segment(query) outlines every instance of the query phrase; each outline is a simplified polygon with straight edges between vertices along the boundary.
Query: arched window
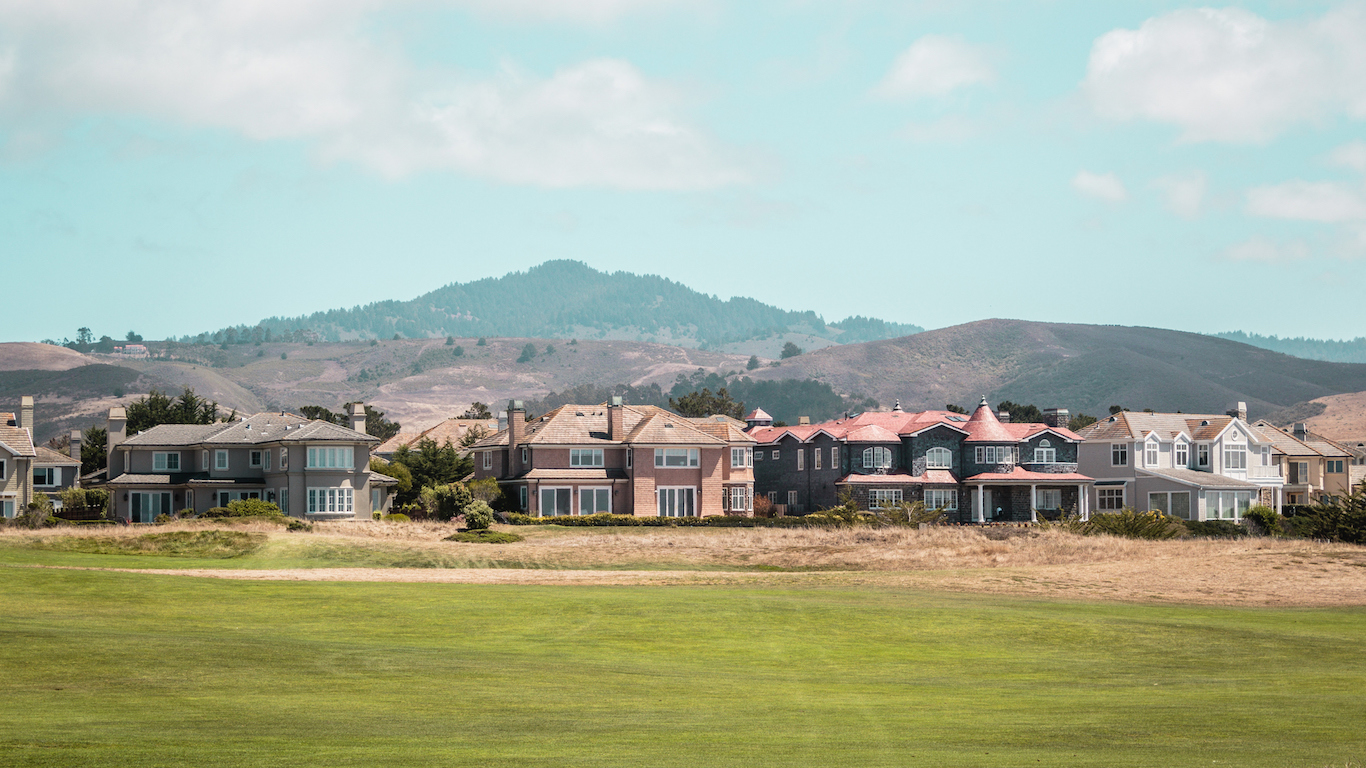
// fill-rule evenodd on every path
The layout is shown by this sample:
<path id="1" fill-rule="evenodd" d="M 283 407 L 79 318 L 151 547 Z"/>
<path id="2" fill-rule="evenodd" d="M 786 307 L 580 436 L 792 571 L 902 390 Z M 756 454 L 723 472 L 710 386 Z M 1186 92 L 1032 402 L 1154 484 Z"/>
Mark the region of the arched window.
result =
<path id="1" fill-rule="evenodd" d="M 1052 447 L 1049 439 L 1042 439 L 1034 450 L 1033 459 L 1033 463 L 1040 463 L 1051 464 L 1056 463 L 1056 449 Z"/>
<path id="2" fill-rule="evenodd" d="M 892 465 L 892 454 L 891 450 L 883 447 L 872 447 L 864 450 L 863 455 L 863 467 L 866 469 L 889 469 Z"/>
<path id="3" fill-rule="evenodd" d="M 946 448 L 940 447 L 930 448 L 926 455 L 927 459 L 926 467 L 932 469 L 952 469 L 952 453 Z"/>

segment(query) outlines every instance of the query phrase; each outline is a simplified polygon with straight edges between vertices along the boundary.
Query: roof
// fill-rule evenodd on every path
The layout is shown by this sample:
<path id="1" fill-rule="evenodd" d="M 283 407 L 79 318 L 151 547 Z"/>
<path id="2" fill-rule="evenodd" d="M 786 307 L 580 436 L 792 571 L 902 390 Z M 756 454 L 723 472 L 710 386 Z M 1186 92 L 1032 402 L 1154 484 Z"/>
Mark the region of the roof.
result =
<path id="1" fill-rule="evenodd" d="M 1284 455 L 1293 457 L 1304 456 L 1317 456 L 1321 454 L 1315 447 L 1287 433 L 1264 420 L 1260 420 L 1252 426 L 1264 438 L 1272 443 L 1273 450 Z"/>
<path id="2" fill-rule="evenodd" d="M 1040 423 L 1020 423 L 1002 424 L 984 401 L 970 419 L 951 411 L 925 411 L 909 413 L 903 411 L 867 412 L 850 417 L 815 424 L 783 427 L 757 427 L 747 432 L 760 444 L 774 444 L 789 436 L 806 443 L 823 431 L 834 439 L 850 442 L 899 442 L 902 437 L 913 436 L 938 427 L 948 428 L 967 437 L 967 442 L 1019 443 L 1044 433 L 1054 433 L 1061 439 L 1080 442 L 1083 438 L 1067 429 Z"/>
<path id="3" fill-rule="evenodd" d="M 73 466 L 80 466 L 82 462 L 79 460 L 45 446 L 35 446 L 36 455 L 34 465 L 50 465 Z"/>
<path id="4" fill-rule="evenodd" d="M 373 485 L 390 486 L 399 484 L 399 480 L 392 477 L 372 470 L 368 473 L 369 477 L 369 483 Z"/>
<path id="5" fill-rule="evenodd" d="M 900 443 L 900 437 L 897 433 L 877 425 L 868 425 L 848 432 L 845 436 L 846 441 L 852 443 Z"/>
<path id="6" fill-rule="evenodd" d="M 461 441 L 470 430 L 477 427 L 490 434 L 498 432 L 498 419 L 475 419 L 451 418 L 442 421 L 426 430 L 416 433 L 401 433 L 381 443 L 373 452 L 383 454 L 391 454 L 404 446 L 413 447 L 423 440 L 431 440 L 438 445 L 444 445 L 449 442 L 452 446 L 459 446 Z"/>
<path id="7" fill-rule="evenodd" d="M 1093 482 L 1093 478 L 1079 473 L 1045 473 L 1028 471 L 1016 465 L 1011 472 L 1003 473 L 982 473 L 968 477 L 963 481 L 968 483 L 977 482 L 1009 483 L 1016 482 L 1027 482 L 1035 484 L 1064 484 L 1087 483 Z"/>
<path id="8" fill-rule="evenodd" d="M 597 480 L 608 481 L 629 479 L 624 469 L 614 468 L 607 469 L 555 468 L 535 468 L 513 479 L 521 479 L 545 481 L 563 480 L 568 481 L 590 481 Z"/>
<path id="9" fill-rule="evenodd" d="M 608 437 L 608 406 L 604 404 L 592 405 L 565 404 L 526 424 L 522 445 L 618 445 L 622 444 L 720 446 L 732 443 L 753 443 L 754 439 L 743 431 L 744 423 L 724 416 L 715 416 L 699 419 L 683 417 L 657 406 L 621 406 L 625 434 L 616 440 Z M 475 443 L 474 449 L 506 447 L 509 439 L 508 430 L 504 429 Z"/>
<path id="10" fill-rule="evenodd" d="M 745 421 L 759 421 L 763 420 L 772 421 L 772 417 L 761 408 L 756 408 L 747 415 L 745 417 Z"/>
<path id="11" fill-rule="evenodd" d="M 1169 441 L 1182 434 L 1193 440 L 1202 441 L 1216 439 L 1236 418 L 1226 415 L 1136 412 L 1121 411 L 1084 428 L 1081 432 L 1082 439 L 1089 440 L 1145 439 L 1149 434 L 1155 434 L 1159 440 Z M 1255 442 L 1266 442 L 1261 433 L 1255 429 L 1250 431 Z"/>
<path id="12" fill-rule="evenodd" d="M 15 426 L 10 426 L 0 420 L 0 445 L 14 455 L 22 457 L 33 457 L 37 454 L 31 439 L 30 432 L 26 429 Z"/>
<path id="13" fill-rule="evenodd" d="M 895 472 L 883 474 L 850 474 L 840 479 L 836 484 L 871 485 L 884 485 L 888 484 L 901 485 L 909 484 L 916 485 L 957 485 L 958 480 L 952 473 L 946 470 L 927 470 L 924 474 L 917 476 L 904 472 Z"/>
<path id="14" fill-rule="evenodd" d="M 322 441 L 326 440 L 377 443 L 378 439 L 365 433 L 328 422 L 308 419 L 294 414 L 269 412 L 255 414 L 233 422 L 198 425 L 168 424 L 159 425 L 126 439 L 123 445 L 155 447 L 188 447 L 202 444 L 215 445 L 251 445 L 280 442 Z"/>
<path id="15" fill-rule="evenodd" d="M 988 443 L 1017 442 L 1019 437 L 1001 423 L 984 398 L 965 424 L 965 428 L 969 433 L 969 437 L 964 441 L 971 443 L 981 442 Z"/>
<path id="16" fill-rule="evenodd" d="M 1137 468 L 1138 473 L 1161 477 L 1184 484 L 1203 488 L 1224 489 L 1256 489 L 1261 487 L 1255 483 L 1208 472 L 1203 472 L 1187 469 L 1173 469 Z"/>

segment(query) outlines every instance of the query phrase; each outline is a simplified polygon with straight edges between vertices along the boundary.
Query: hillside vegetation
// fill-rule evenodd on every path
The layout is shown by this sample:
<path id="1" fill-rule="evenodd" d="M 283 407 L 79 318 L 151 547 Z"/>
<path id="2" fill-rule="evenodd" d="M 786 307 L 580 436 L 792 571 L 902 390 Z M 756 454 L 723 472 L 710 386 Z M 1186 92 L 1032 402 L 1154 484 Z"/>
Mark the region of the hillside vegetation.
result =
<path id="1" fill-rule="evenodd" d="M 1300 337 L 1290 338 L 1282 338 L 1274 335 L 1266 336 L 1237 331 L 1212 334 L 1218 337 L 1236 341 L 1302 358 L 1335 362 L 1366 363 L 1366 337 L 1358 337 L 1348 340 L 1324 340 Z"/>

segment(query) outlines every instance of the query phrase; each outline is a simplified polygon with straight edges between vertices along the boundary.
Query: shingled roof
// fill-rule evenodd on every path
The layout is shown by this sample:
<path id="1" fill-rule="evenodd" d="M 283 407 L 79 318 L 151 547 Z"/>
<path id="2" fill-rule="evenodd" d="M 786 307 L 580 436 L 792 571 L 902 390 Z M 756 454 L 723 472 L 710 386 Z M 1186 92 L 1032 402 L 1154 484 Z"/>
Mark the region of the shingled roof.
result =
<path id="1" fill-rule="evenodd" d="M 68 455 L 54 450 L 45 446 L 40 445 L 35 447 L 35 465 L 80 466 L 82 462 Z"/>
<path id="2" fill-rule="evenodd" d="M 624 435 L 617 439 L 608 438 L 608 408 L 607 404 L 589 405 L 565 404 L 530 422 L 525 422 L 525 431 L 522 443 L 534 446 L 561 445 L 610 445 L 633 444 L 656 445 L 723 445 L 731 443 L 753 443 L 754 439 L 743 431 L 744 423 L 724 416 L 688 418 L 656 406 L 622 406 Z M 475 443 L 473 449 L 507 447 L 509 430 L 504 429 Z"/>
<path id="3" fill-rule="evenodd" d="M 1080 434 L 1085 440 L 1143 440 L 1150 434 L 1154 434 L 1161 440 L 1171 440 L 1181 433 L 1198 442 L 1217 438 L 1235 419 L 1227 415 L 1159 413 L 1122 411 L 1084 428 Z M 1266 442 L 1266 438 L 1257 429 L 1250 429 L 1253 442 Z"/>
<path id="4" fill-rule="evenodd" d="M 279 442 L 324 441 L 364 442 L 377 443 L 378 439 L 365 433 L 328 422 L 308 419 L 294 414 L 270 413 L 258 413 L 237 421 L 203 425 L 162 424 L 126 439 L 124 445 L 154 447 L 185 447 L 203 444 L 216 445 L 250 445 Z"/>
<path id="5" fill-rule="evenodd" d="M 0 420 L 0 444 L 13 455 L 23 457 L 36 457 L 36 452 L 29 431 L 26 429 L 15 426 L 11 426 Z"/>

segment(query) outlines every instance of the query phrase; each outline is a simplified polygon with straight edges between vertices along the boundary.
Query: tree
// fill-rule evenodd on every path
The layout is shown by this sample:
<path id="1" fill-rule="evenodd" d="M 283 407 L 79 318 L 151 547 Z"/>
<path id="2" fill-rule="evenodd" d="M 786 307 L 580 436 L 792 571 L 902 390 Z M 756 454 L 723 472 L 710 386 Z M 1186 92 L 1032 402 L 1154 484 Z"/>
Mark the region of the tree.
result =
<path id="1" fill-rule="evenodd" d="M 306 405 L 299 408 L 300 414 L 309 419 L 322 421 L 335 424 L 342 425 L 344 421 L 341 415 L 333 412 L 329 409 L 318 405 Z"/>
<path id="2" fill-rule="evenodd" d="M 968 409 L 958 405 L 949 403 L 945 406 L 945 410 L 952 413 L 963 414 L 967 414 L 969 413 Z"/>
<path id="3" fill-rule="evenodd" d="M 406 501 L 411 501 L 413 480 L 411 474 L 403 464 L 387 462 L 377 457 L 372 457 L 369 466 L 371 471 L 391 477 L 398 481 L 395 490 L 396 497 Z"/>
<path id="4" fill-rule="evenodd" d="M 85 347 L 90 346 L 94 341 L 94 335 L 90 328 L 86 327 L 82 327 L 78 329 L 76 344 Z"/>
<path id="5" fill-rule="evenodd" d="M 129 330 L 126 335 L 125 341 L 132 343 L 138 343 L 143 341 L 143 337 L 139 334 L 132 330 Z"/>
<path id="6" fill-rule="evenodd" d="M 555 353 L 555 349 L 553 345 L 547 345 L 545 351 L 545 355 L 551 355 Z"/>
<path id="7" fill-rule="evenodd" d="M 448 441 L 443 445 L 439 445 L 429 438 L 419 441 L 416 451 L 408 446 L 402 446 L 395 452 L 392 463 L 401 464 L 409 470 L 413 481 L 413 487 L 418 489 L 450 484 L 469 474 L 473 469 L 473 460 L 460 455 L 458 450 Z"/>
<path id="8" fill-rule="evenodd" d="M 1069 430 L 1076 432 L 1088 426 L 1097 422 L 1098 418 L 1080 413 L 1070 419 L 1068 426 Z"/>
<path id="9" fill-rule="evenodd" d="M 218 404 L 196 396 L 191 388 L 186 387 L 180 396 L 174 399 L 154 389 L 148 395 L 127 406 L 127 427 L 129 434 L 136 434 L 162 424 L 212 424 L 219 420 Z"/>
<path id="10" fill-rule="evenodd" d="M 537 349 L 533 343 L 526 344 L 517 360 L 518 363 L 525 363 L 534 358 L 537 354 Z"/>
<path id="11" fill-rule="evenodd" d="M 757 355 L 751 355 L 746 365 L 746 369 L 750 371 L 755 370 L 760 367 L 760 362 Z"/>
<path id="12" fill-rule="evenodd" d="M 1015 423 L 1042 423 L 1044 420 L 1042 412 L 1034 405 L 1023 405 L 1007 400 L 998 404 L 998 411 L 1006 411 L 1010 416 L 1011 421 Z"/>
<path id="13" fill-rule="evenodd" d="M 81 457 L 81 473 L 85 475 L 103 469 L 107 466 L 107 428 L 99 426 L 91 426 L 82 432 Z"/>
<path id="14" fill-rule="evenodd" d="M 462 346 L 456 345 L 453 350 L 453 357 L 460 357 L 464 356 L 465 351 Z"/>
<path id="15" fill-rule="evenodd" d="M 790 341 L 785 343 L 780 354 L 780 359 L 786 359 L 801 355 L 805 351 Z"/>
<path id="16" fill-rule="evenodd" d="M 697 418 L 715 415 L 725 415 L 742 420 L 744 403 L 734 401 L 726 388 L 722 387 L 714 394 L 707 388 L 683 396 L 677 399 L 670 397 L 669 407 L 684 417 Z"/>
<path id="17" fill-rule="evenodd" d="M 466 419 L 492 419 L 493 415 L 490 411 L 487 405 L 478 401 L 474 401 L 470 406 L 459 418 Z"/>
<path id="18" fill-rule="evenodd" d="M 423 487 L 420 493 L 420 502 L 429 517 L 444 521 L 449 521 L 463 513 L 473 500 L 471 493 L 463 483 L 456 482 L 443 485 Z"/>
<path id="19" fill-rule="evenodd" d="M 446 346 L 450 346 L 454 345 L 454 337 L 448 335 L 445 342 Z"/>
<path id="20" fill-rule="evenodd" d="M 93 345 L 92 349 L 98 352 L 108 354 L 113 352 L 115 347 L 115 341 L 110 337 L 106 335 L 101 337 L 100 340 Z"/>
<path id="21" fill-rule="evenodd" d="M 481 425 L 474 425 L 464 431 L 459 441 L 461 448 L 469 448 L 479 441 L 491 434 L 489 430 Z"/>
<path id="22" fill-rule="evenodd" d="M 383 441 L 387 440 L 397 435 L 401 429 L 401 423 L 386 420 L 384 413 L 366 404 L 364 408 L 365 414 L 365 429 L 366 433 Z"/>
<path id="23" fill-rule="evenodd" d="M 1109 405 L 1109 411 L 1110 415 L 1116 415 L 1128 409 L 1124 408 L 1119 405 Z"/>
<path id="24" fill-rule="evenodd" d="M 479 337 L 476 342 L 476 346 L 486 346 L 488 341 L 483 337 Z"/>

